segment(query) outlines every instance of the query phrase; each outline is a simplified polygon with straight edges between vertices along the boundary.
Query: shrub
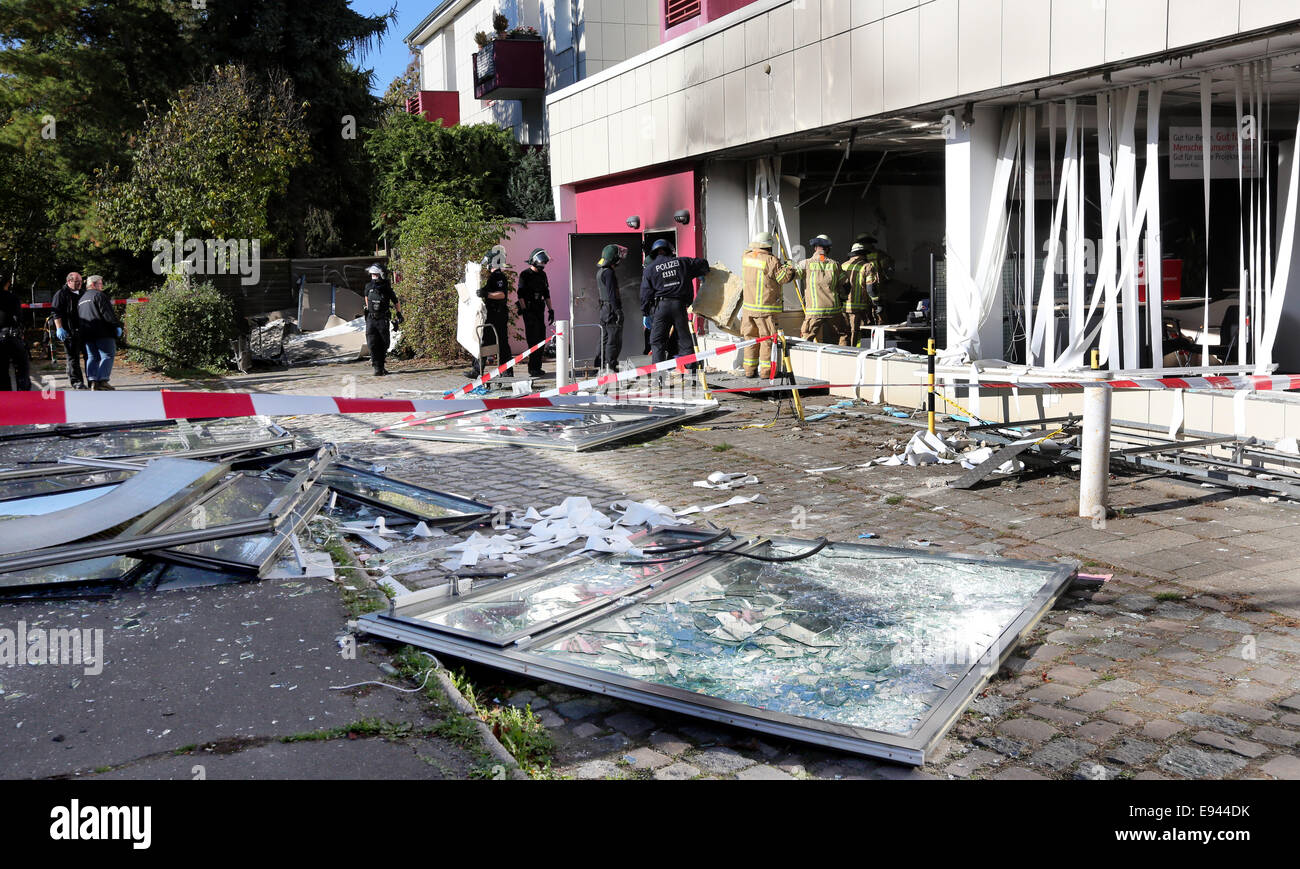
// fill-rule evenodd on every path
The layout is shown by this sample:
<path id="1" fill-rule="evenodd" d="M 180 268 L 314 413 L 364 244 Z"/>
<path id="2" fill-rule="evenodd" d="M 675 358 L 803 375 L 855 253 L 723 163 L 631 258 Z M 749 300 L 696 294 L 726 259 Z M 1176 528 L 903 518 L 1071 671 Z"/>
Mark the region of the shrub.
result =
<path id="1" fill-rule="evenodd" d="M 188 369 L 225 371 L 232 360 L 232 342 L 239 337 L 241 329 L 234 302 L 208 282 L 187 285 L 183 276 L 168 276 L 163 286 L 152 293 L 147 304 L 129 307 L 126 316 L 125 341 L 128 347 L 127 358 L 152 370 L 161 371 Z"/>
<path id="2" fill-rule="evenodd" d="M 456 338 L 458 300 L 455 285 L 463 280 L 466 263 L 479 260 L 509 232 L 503 220 L 486 217 L 480 204 L 456 200 L 434 193 L 419 210 L 401 223 L 391 263 L 404 320 L 401 354 L 451 361 L 461 354 Z"/>

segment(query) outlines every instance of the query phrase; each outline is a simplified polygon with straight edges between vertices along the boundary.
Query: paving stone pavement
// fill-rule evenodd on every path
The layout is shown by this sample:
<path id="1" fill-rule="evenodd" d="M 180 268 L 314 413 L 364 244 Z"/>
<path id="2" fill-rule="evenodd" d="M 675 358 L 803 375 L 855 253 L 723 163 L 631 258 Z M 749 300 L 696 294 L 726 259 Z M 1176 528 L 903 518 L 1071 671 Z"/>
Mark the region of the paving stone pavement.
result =
<path id="1" fill-rule="evenodd" d="M 383 464 L 391 475 L 518 509 L 552 506 L 568 495 L 587 495 L 599 508 L 618 498 L 656 499 L 677 507 L 725 499 L 691 484 L 713 471 L 745 471 L 759 476 L 767 506 L 710 513 L 710 519 L 743 534 L 772 534 L 852 540 L 869 531 L 887 546 L 929 539 L 945 552 L 978 552 L 1028 560 L 1078 562 L 1085 573 L 1112 575 L 1105 583 L 1077 584 L 1046 614 L 919 770 L 786 741 L 482 668 L 469 668 L 474 682 L 499 701 L 531 706 L 556 737 L 555 774 L 574 778 L 980 778 L 1001 779 L 1296 778 L 1300 771 L 1300 568 L 1292 554 L 1300 536 L 1300 508 L 1293 504 L 1140 476 L 1113 479 L 1110 498 L 1118 516 L 1099 527 L 1077 517 L 1078 477 L 1065 474 L 955 491 L 942 483 L 958 475 L 951 466 L 855 468 L 900 447 L 917 428 L 900 423 L 837 416 L 795 425 L 785 404 L 771 428 L 738 429 L 742 424 L 771 422 L 776 407 L 767 401 L 725 397 L 722 412 L 688 430 L 665 431 L 580 454 L 383 438 L 370 433 L 386 416 L 303 417 L 278 421 L 307 442 L 335 442 L 349 455 Z M 462 384 L 457 370 L 395 361 L 390 378 L 373 379 L 364 363 L 270 372 L 191 384 L 195 387 L 337 395 L 352 387 L 358 396 L 410 396 L 400 389 L 440 390 Z M 127 368 L 115 382 L 124 388 L 161 382 Z M 807 469 L 840 466 L 844 469 L 809 475 Z M 831 401 L 810 397 L 810 409 Z"/>

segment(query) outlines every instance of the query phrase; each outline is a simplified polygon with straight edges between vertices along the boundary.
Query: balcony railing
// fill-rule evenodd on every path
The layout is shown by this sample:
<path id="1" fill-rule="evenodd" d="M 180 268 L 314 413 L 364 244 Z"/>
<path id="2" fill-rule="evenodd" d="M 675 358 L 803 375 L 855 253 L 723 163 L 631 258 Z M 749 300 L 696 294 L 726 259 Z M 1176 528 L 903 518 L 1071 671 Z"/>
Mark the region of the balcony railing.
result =
<path id="1" fill-rule="evenodd" d="M 540 97 L 544 94 L 545 78 L 542 41 L 535 39 L 497 39 L 489 42 L 473 55 L 475 98 L 480 99 L 508 100 Z"/>

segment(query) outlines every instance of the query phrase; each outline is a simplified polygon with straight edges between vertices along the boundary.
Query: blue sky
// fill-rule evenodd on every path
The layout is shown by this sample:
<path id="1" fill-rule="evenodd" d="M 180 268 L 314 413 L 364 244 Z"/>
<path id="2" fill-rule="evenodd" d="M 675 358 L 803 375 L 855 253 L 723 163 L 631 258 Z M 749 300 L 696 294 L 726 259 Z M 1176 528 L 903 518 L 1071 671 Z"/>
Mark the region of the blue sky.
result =
<path id="1" fill-rule="evenodd" d="M 384 14 L 396 4 L 398 16 L 397 23 L 390 26 L 379 49 L 373 50 L 362 59 L 357 59 L 358 65 L 376 70 L 372 90 L 376 96 L 382 96 L 391 81 L 403 73 L 410 59 L 410 51 L 402 40 L 441 0 L 351 0 L 352 8 L 364 14 Z"/>

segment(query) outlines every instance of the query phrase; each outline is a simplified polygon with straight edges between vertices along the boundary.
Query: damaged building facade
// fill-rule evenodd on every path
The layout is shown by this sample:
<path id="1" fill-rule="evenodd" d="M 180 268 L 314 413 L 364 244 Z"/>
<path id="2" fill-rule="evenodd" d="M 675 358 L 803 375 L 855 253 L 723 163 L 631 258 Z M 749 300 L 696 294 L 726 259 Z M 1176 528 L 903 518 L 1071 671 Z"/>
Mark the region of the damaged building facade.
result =
<path id="1" fill-rule="evenodd" d="M 939 343 L 948 374 L 977 362 L 1053 371 L 1208 370 L 1264 373 L 1300 370 L 1300 349 L 1282 339 L 1300 321 L 1300 291 L 1292 289 L 1297 178 L 1292 169 L 1300 94 L 1300 2 L 1205 0 L 1077 3 L 1066 0 L 756 0 L 741 4 L 691 4 L 698 14 L 669 22 L 674 3 L 659 10 L 666 42 L 552 93 L 545 100 L 558 215 L 572 222 L 574 324 L 592 321 L 578 308 L 588 263 L 606 242 L 640 250 L 667 236 L 682 254 L 705 257 L 736 272 L 752 232 L 774 231 L 787 255 L 821 232 L 833 238 L 833 257 L 843 260 L 854 237 L 871 234 L 894 261 L 886 321 L 899 323 L 930 293 L 932 255 Z M 917 364 L 858 359 L 858 350 L 804 345 L 791 354 L 797 371 L 835 382 L 901 384 L 897 389 L 848 391 L 920 407 Z M 1198 428 L 1216 429 L 1215 414 L 1241 428 L 1243 412 L 1228 396 L 1187 395 Z M 1144 394 L 1116 407 L 1116 415 L 1167 424 L 1174 396 Z M 983 417 L 1009 419 L 1035 415 L 1018 397 L 984 400 Z M 1244 416 L 1278 420 L 1266 434 L 1282 436 L 1289 409 L 1252 406 Z M 1160 261 L 1161 293 L 1147 293 L 1146 260 Z M 785 328 L 800 320 L 799 299 L 787 290 Z M 635 295 L 636 266 L 628 265 L 624 294 Z M 887 331 L 879 346 L 903 343 Z"/>

